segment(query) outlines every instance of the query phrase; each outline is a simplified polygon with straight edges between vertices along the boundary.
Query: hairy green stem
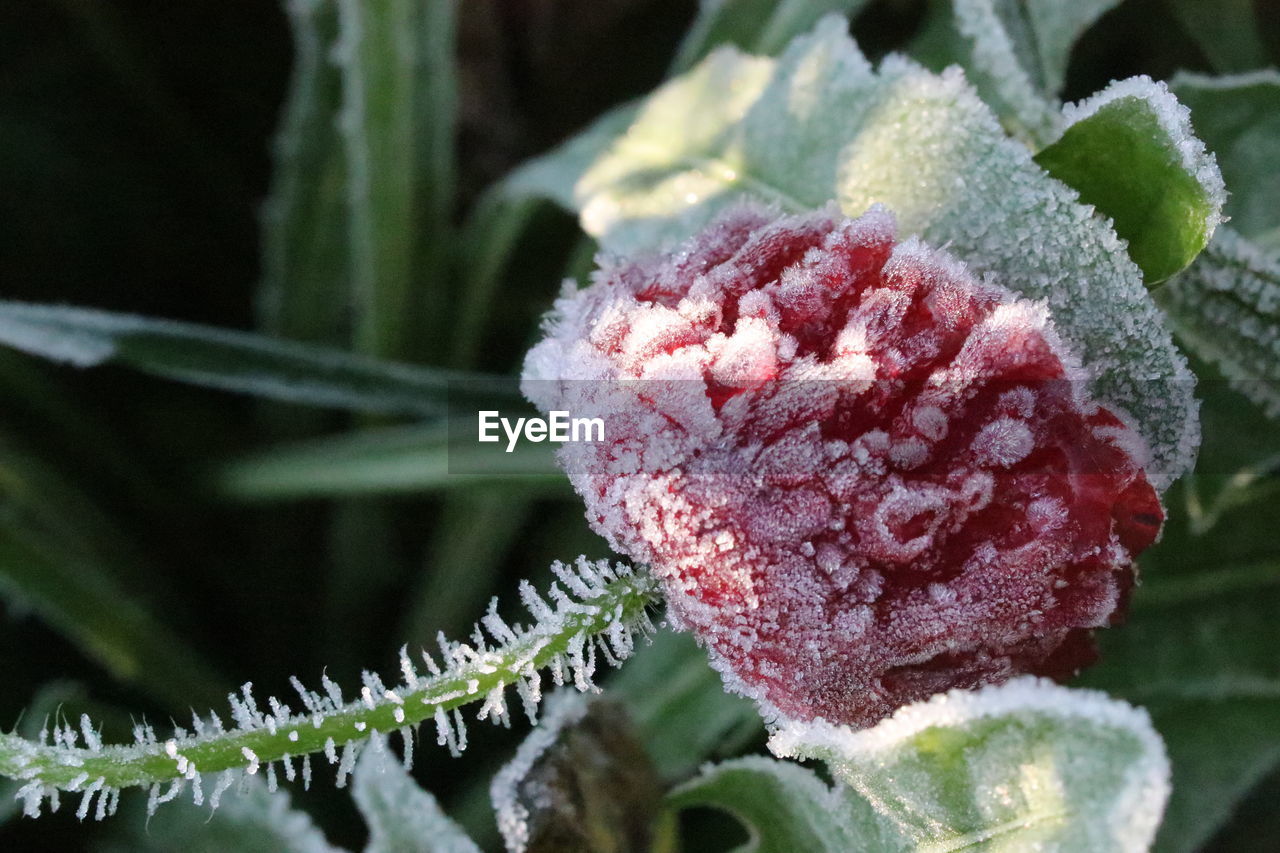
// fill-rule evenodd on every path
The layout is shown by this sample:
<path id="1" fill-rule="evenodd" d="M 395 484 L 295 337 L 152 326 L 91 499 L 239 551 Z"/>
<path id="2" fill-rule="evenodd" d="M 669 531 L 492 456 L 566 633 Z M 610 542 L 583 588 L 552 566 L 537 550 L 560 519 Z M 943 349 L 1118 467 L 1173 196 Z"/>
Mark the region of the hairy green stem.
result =
<path id="1" fill-rule="evenodd" d="M 551 667 L 558 683 L 567 675 L 582 689 L 588 688 L 597 645 L 610 658 L 624 658 L 631 650 L 631 631 L 649 626 L 646 609 L 658 601 L 657 585 L 648 575 L 579 560 L 576 570 L 559 567 L 558 573 L 569 594 L 553 584 L 550 605 L 525 584 L 520 595 L 537 621 L 530 627 L 506 626 L 492 608 L 482 623 L 498 644 L 491 647 L 478 628 L 472 644 L 443 644 L 444 666 L 440 673 L 420 678 L 403 654 L 404 682 L 393 690 L 382 689 L 376 677 L 367 677 L 361 700 L 343 703 L 335 685 L 325 680 L 326 696 L 300 690 L 309 711 L 297 715 L 272 698 L 269 712 L 259 712 L 246 684 L 243 699 L 231 697 L 237 728 L 224 731 L 214 719 L 199 721 L 194 736 L 179 729 L 174 738 L 161 740 L 146 732 L 137 744 L 102 746 L 86 718 L 78 735 L 68 728 L 55 732 L 53 744 L 27 740 L 12 734 L 0 734 L 0 774 L 27 782 L 28 811 L 56 789 L 73 791 L 106 790 L 193 780 L 200 774 L 244 768 L 248 773 L 281 761 L 292 779 L 291 757 L 323 752 L 333 764 L 338 747 L 368 738 L 374 732 L 406 731 L 424 721 L 435 720 L 441 727 L 441 743 L 460 719 L 450 722 L 444 713 L 484 698 L 481 716 L 505 717 L 504 689 L 516 685 L 530 714 L 539 696 L 539 670 Z M 76 745 L 80 733 L 87 746 Z"/>

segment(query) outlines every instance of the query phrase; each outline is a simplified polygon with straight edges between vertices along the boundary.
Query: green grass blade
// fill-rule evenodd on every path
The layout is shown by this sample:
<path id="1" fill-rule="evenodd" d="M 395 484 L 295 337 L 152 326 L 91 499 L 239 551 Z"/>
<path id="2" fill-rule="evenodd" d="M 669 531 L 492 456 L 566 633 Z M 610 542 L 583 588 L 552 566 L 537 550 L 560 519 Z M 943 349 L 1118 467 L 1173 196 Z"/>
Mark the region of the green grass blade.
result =
<path id="1" fill-rule="evenodd" d="M 370 360 L 335 350 L 232 330 L 84 309 L 0 301 L 0 343 L 39 356 L 85 368 L 112 362 L 174 380 L 281 401 L 378 413 L 431 417 L 443 416 L 450 391 L 466 395 L 464 379 L 476 379 L 472 375 Z"/>
<path id="2" fill-rule="evenodd" d="M 425 566 L 416 588 L 410 595 L 411 605 L 402 634 L 411 645 L 426 645 L 439 630 L 451 635 L 464 630 L 470 615 L 479 611 L 494 593 L 501 565 L 531 512 L 532 496 L 523 491 L 491 488 L 450 494 L 444 502 L 426 552 Z"/>
<path id="3" fill-rule="evenodd" d="M 378 494 L 419 493 L 499 483 L 515 488 L 568 493 L 568 484 L 556 466 L 552 446 L 523 444 L 507 454 L 495 445 L 478 445 L 472 436 L 473 424 L 467 423 L 467 440 L 450 443 L 447 425 L 370 429 L 345 435 L 286 445 L 232 461 L 214 472 L 214 487 L 225 496 L 240 500 L 290 500 Z"/>
<path id="4" fill-rule="evenodd" d="M 21 602 L 100 663 L 118 679 L 136 684 L 174 710 L 213 700 L 222 681 L 209 671 L 183 641 L 133 601 L 104 567 L 71 551 L 61 542 L 43 535 L 5 513 L 0 516 L 0 586 L 6 597 Z"/>
<path id="5" fill-rule="evenodd" d="M 340 48 L 338 54 L 343 80 L 344 102 L 340 122 L 348 167 L 349 234 L 355 303 L 357 307 L 355 342 L 358 350 L 376 357 L 399 357 L 420 348 L 415 317 L 441 323 L 443 254 L 449 243 L 448 222 L 452 204 L 454 83 L 452 78 L 453 4 L 447 0 L 339 0 Z M 431 264 L 428 270 L 419 266 L 424 257 Z"/>
<path id="6" fill-rule="evenodd" d="M 331 56 L 337 35 L 337 13 L 332 0 L 308 0 L 286 4 L 293 36 L 294 64 L 288 95 L 275 142 L 271 192 L 264 206 L 262 225 L 263 276 L 258 309 L 263 329 L 275 335 L 302 340 L 336 342 L 342 339 L 348 308 L 346 169 L 336 118 L 341 102 L 341 78 Z"/>

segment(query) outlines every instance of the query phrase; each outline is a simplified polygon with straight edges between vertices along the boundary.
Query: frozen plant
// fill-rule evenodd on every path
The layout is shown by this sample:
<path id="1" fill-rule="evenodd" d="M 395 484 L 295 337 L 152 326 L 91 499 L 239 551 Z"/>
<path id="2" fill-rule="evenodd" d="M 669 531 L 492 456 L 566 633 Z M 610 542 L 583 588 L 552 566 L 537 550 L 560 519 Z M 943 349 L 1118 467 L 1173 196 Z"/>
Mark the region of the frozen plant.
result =
<path id="1" fill-rule="evenodd" d="M 726 213 L 671 254 L 607 261 L 589 288 L 564 295 L 548 323 L 548 337 L 528 354 L 525 392 L 545 410 L 564 408 L 605 417 L 607 441 L 564 445 L 558 455 L 599 533 L 662 579 L 673 621 L 698 633 L 732 688 L 760 701 L 768 716 L 869 726 L 906 704 L 952 688 L 997 683 L 1022 672 L 1067 678 L 1092 659 L 1091 632 L 1120 616 L 1134 579 L 1134 558 L 1157 538 L 1164 513 L 1143 468 L 1149 454 L 1140 436 L 1115 413 L 1087 399 L 1085 370 L 1056 332 L 1045 308 L 976 278 L 957 260 L 914 239 L 897 243 L 892 215 L 880 207 L 852 220 L 832 210 L 783 218 L 757 207 Z"/>

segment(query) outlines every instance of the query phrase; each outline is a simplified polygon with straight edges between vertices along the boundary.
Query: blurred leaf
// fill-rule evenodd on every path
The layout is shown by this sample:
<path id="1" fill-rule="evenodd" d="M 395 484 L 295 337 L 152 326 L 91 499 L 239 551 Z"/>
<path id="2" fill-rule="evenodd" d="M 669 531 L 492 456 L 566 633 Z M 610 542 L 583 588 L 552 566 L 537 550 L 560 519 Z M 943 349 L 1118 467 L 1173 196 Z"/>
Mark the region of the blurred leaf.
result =
<path id="1" fill-rule="evenodd" d="M 1248 74 L 1214 77 L 1183 73 L 1174 76 L 1170 86 L 1179 99 L 1189 107 L 1197 132 L 1215 154 L 1231 194 L 1225 208 L 1236 231 L 1271 248 L 1280 250 L 1280 208 L 1275 201 L 1280 195 L 1280 71 L 1269 69 Z"/>
<path id="2" fill-rule="evenodd" d="M 448 425 L 375 429 L 281 446 L 229 462 L 215 472 L 216 487 L 228 496 L 245 500 L 279 500 L 426 491 L 500 483 L 515 486 L 566 493 L 569 485 L 555 464 L 552 445 L 520 443 L 510 454 L 497 445 L 479 445 L 474 439 L 474 423 L 468 422 L 455 428 L 465 431 L 465 437 L 451 442 Z"/>
<path id="3" fill-rule="evenodd" d="M 708 759 L 730 755 L 752 738 L 763 733 L 763 721 L 753 701 L 727 692 L 719 674 L 709 665 L 706 652 L 699 647 L 689 633 L 664 630 L 655 635 L 650 646 L 643 648 L 609 681 L 609 695 L 623 703 L 634 720 L 647 751 L 663 779 L 678 779 L 687 775 Z"/>
<path id="4" fill-rule="evenodd" d="M 530 496 L 514 490 L 496 488 L 476 489 L 449 494 L 439 515 L 426 551 L 426 561 L 415 589 L 409 597 L 410 609 L 401 635 L 410 646 L 427 646 L 439 631 L 449 635 L 465 633 L 474 617 L 494 594 L 501 565 L 530 515 L 532 502 Z"/>
<path id="5" fill-rule="evenodd" d="M 981 846 L 983 850 L 1146 851 L 1155 833 L 1168 793 L 1169 766 L 1161 743 L 1145 713 L 1098 693 L 1063 688 L 1042 680 L 1025 678 L 975 691 L 954 691 L 905 708 L 875 727 L 860 732 L 821 721 L 784 723 L 769 742 L 779 755 L 820 759 L 849 790 L 835 793 L 844 802 L 855 793 L 870 802 L 877 820 L 870 826 L 866 808 L 852 809 L 846 823 L 853 838 L 873 837 L 875 850 L 955 849 Z"/>
<path id="6" fill-rule="evenodd" d="M 343 79 L 343 105 L 340 121 L 347 162 L 350 262 L 356 308 L 356 349 L 380 358 L 402 358 L 412 352 L 437 346 L 443 327 L 445 255 L 452 242 L 448 230 L 453 203 L 455 82 L 453 64 L 454 0 L 338 0 L 340 36 L 336 55 Z"/>
<path id="7" fill-rule="evenodd" d="M 1180 338 L 1200 356 L 1216 365 L 1235 387 L 1272 417 L 1280 417 L 1280 259 L 1263 253 L 1228 227 L 1222 227 L 1212 243 L 1187 271 L 1162 288 L 1157 297 Z"/>
<path id="8" fill-rule="evenodd" d="M 671 68 L 671 75 L 683 73 L 695 65 L 714 49 L 723 45 L 733 45 L 749 52 L 764 55 L 776 55 L 795 37 L 807 32 L 825 15 L 834 13 L 853 18 L 867 5 L 867 0 L 700 0 L 698 14 L 681 44 Z"/>
<path id="9" fill-rule="evenodd" d="M 752 756 L 707 767 L 700 775 L 671 791 L 666 802 L 673 808 L 714 807 L 729 812 L 751 830 L 751 841 L 732 853 L 843 853 L 856 850 L 883 853 L 914 848 L 881 820 L 864 798 L 844 790 L 833 791 L 811 770 L 793 763 Z"/>
<path id="10" fill-rule="evenodd" d="M 444 416 L 448 396 L 468 397 L 470 388 L 484 386 L 478 393 L 484 398 L 503 393 L 504 385 L 476 375 L 365 359 L 336 350 L 237 331 L 101 311 L 0 301 L 0 343 L 25 352 L 83 368 L 114 362 L 169 379 L 281 401 L 370 412 L 435 417 Z"/>
<path id="11" fill-rule="evenodd" d="M 433 796 L 420 788 L 399 761 L 391 754 L 385 738 L 377 737 L 362 753 L 354 773 L 352 795 L 370 830 L 370 838 L 364 853 L 480 853 L 479 847 L 467 837 L 463 831 L 446 816 Z"/>
<path id="12" fill-rule="evenodd" d="M 1172 10 L 1187 32 L 1197 43 L 1215 68 L 1221 72 L 1245 71 L 1267 63 L 1267 50 L 1260 37 L 1253 0 L 1171 0 Z"/>
<path id="13" fill-rule="evenodd" d="M 452 312 L 453 322 L 451 364 L 459 367 L 471 365 L 481 350 L 486 323 L 490 318 L 493 300 L 497 297 L 520 237 L 531 221 L 540 201 L 539 193 L 507 195 L 499 192 L 491 192 L 482 198 L 468 220 L 463 233 L 463 256 L 468 260 L 460 274 L 464 285 L 454 300 Z"/>
<path id="14" fill-rule="evenodd" d="M 812 35 L 796 41 L 778 62 L 721 49 L 695 70 L 654 92 L 629 130 L 582 178 L 575 191 L 584 230 L 599 237 L 604 251 L 628 254 L 681 241 L 734 203 L 753 198 L 794 212 L 822 206 L 835 197 L 847 214 L 858 215 L 877 202 L 894 211 L 904 235 L 918 234 L 932 244 L 946 247 L 979 274 L 990 273 L 1019 294 L 1047 302 L 1063 335 L 1080 347 L 1082 359 L 1098 371 L 1097 396 L 1133 415 L 1155 454 L 1154 479 L 1163 488 L 1188 468 L 1197 432 L 1191 378 L 1141 280 L 1141 271 L 1126 258 L 1110 224 L 1077 202 L 1073 191 L 1043 173 L 1023 147 L 1006 136 L 987 108 L 956 72 L 936 77 L 901 57 L 889 57 L 876 75 L 845 34 L 843 20 L 827 18 Z"/>
<path id="15" fill-rule="evenodd" d="M 296 0 L 285 4 L 293 38 L 294 54 L 292 74 L 279 129 L 274 142 L 271 190 L 262 210 L 263 278 L 258 307 L 264 329 L 274 335 L 300 340 L 339 343 L 349 310 L 348 281 L 346 170 L 336 119 L 341 100 L 341 78 L 332 56 L 337 36 L 337 15 L 334 0 Z"/>
<path id="16" fill-rule="evenodd" d="M 1147 582 L 1135 593 L 1132 612 L 1123 628 L 1102 633 L 1102 663 L 1084 674 L 1082 682 L 1147 706 L 1166 742 L 1172 762 L 1175 785 L 1156 849 L 1179 853 L 1198 849 L 1228 818 L 1253 785 L 1280 764 L 1280 625 L 1274 617 L 1280 606 L 1280 561 L 1248 566 L 1202 565 L 1198 573 L 1173 577 L 1149 573 Z"/>
<path id="17" fill-rule="evenodd" d="M 174 709 L 214 701 L 221 680 L 209 672 L 183 640 L 137 605 L 105 568 L 69 550 L 66 544 L 31 529 L 5 507 L 0 507 L 0 592 L 34 610 L 50 626 L 70 639 L 119 679 L 133 683 Z"/>
<path id="18" fill-rule="evenodd" d="M 1129 254 L 1142 270 L 1147 284 L 1163 281 L 1190 264 L 1207 244 L 1220 220 L 1225 197 L 1223 179 L 1214 160 L 1192 131 L 1187 109 L 1178 103 L 1164 84 L 1138 77 L 1114 83 L 1102 92 L 1066 110 L 1067 127 L 1061 138 L 1035 155 L 1036 162 L 1056 178 L 1079 191 L 1081 200 L 1112 219 L 1117 234 L 1128 242 Z"/>
<path id="19" fill-rule="evenodd" d="M 344 853 L 343 849 L 331 846 L 306 812 L 292 808 L 289 795 L 283 791 L 270 791 L 261 777 L 246 777 L 225 792 L 217 809 L 198 806 L 181 798 L 149 816 L 137 807 L 113 840 L 98 847 L 99 853 L 170 853 L 177 850 L 196 853 Z M 213 789 L 217 777 L 211 775 L 205 779 L 207 789 Z"/>
<path id="20" fill-rule="evenodd" d="M 509 853 L 674 853 L 673 827 L 659 813 L 663 793 L 652 765 L 632 733 L 624 707 L 577 694 L 560 693 L 548 704 L 544 721 L 524 741 L 513 760 L 494 777 L 491 792 L 498 823 Z"/>
<path id="21" fill-rule="evenodd" d="M 1202 417 L 1206 434 L 1196 471 L 1185 479 L 1189 528 L 1192 534 L 1205 534 L 1242 509 L 1258 503 L 1261 510 L 1280 487 L 1280 432 L 1271 420 L 1220 379 L 1204 381 L 1207 370 L 1201 373 Z M 1264 525 L 1252 525 L 1252 536 L 1270 545 L 1276 544 Z M 1231 550 L 1215 541 L 1213 555 L 1216 559 L 1231 559 Z M 1238 547 L 1244 537 L 1237 531 L 1231 544 Z"/>
<path id="22" fill-rule="evenodd" d="M 0 595 L 15 605 L 29 608 L 103 666 L 116 678 L 135 685 L 174 711 L 221 698 L 221 680 L 186 642 L 158 620 L 140 603 L 143 584 L 151 583 L 160 570 L 145 567 L 143 557 L 92 500 L 22 442 L 0 431 Z"/>

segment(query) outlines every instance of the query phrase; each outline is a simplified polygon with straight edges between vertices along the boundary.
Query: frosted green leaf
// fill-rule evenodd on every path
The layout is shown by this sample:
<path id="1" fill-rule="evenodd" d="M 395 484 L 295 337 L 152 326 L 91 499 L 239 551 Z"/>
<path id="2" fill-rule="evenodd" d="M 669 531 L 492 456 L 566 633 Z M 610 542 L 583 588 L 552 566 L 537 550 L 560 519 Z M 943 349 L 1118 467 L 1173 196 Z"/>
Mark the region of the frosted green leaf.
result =
<path id="1" fill-rule="evenodd" d="M 1023 146 L 1006 136 L 995 117 L 955 68 L 938 76 L 897 55 L 885 60 L 877 75 L 849 39 L 842 19 L 828 18 L 775 62 L 722 48 L 687 75 L 660 88 L 645 102 L 632 126 L 583 176 L 574 191 L 583 227 L 610 251 L 627 254 L 676 244 L 737 201 L 755 198 L 791 212 L 821 206 L 835 197 L 846 214 L 857 215 L 879 202 L 896 213 L 903 236 L 916 233 L 1023 296 L 1047 301 L 1057 326 L 1097 377 L 1094 391 L 1102 401 L 1132 418 L 1153 449 L 1152 480 L 1163 488 L 1190 467 L 1198 437 L 1192 377 L 1148 295 L 1140 271 L 1107 221 L 1095 215 L 1070 188 L 1046 175 Z"/>
<path id="2" fill-rule="evenodd" d="M 370 838 L 364 853 L 480 853 L 480 849 L 442 810 L 434 797 L 419 787 L 398 759 L 390 751 L 384 738 L 374 738 L 358 760 L 353 779 L 353 797 L 370 830 Z"/>
<path id="3" fill-rule="evenodd" d="M 1216 155 L 1231 194 L 1225 208 L 1234 229 L 1248 238 L 1280 250 L 1280 208 L 1275 201 L 1280 195 L 1280 71 L 1268 69 L 1250 73 L 1218 77 L 1179 73 L 1170 83 L 1171 90 L 1191 109 L 1191 118 L 1199 135 Z"/>
<path id="4" fill-rule="evenodd" d="M 1163 747 L 1146 713 L 1099 693 L 1062 688 L 1044 680 L 1026 678 L 972 692 L 953 691 L 907 707 L 876 727 L 859 732 L 820 721 L 786 723 L 775 732 L 769 744 L 778 755 L 821 759 L 836 779 L 864 798 L 907 842 L 900 850 L 950 850 L 971 847 L 992 851 L 1146 851 L 1156 831 L 1169 790 L 1169 766 Z"/>
<path id="5" fill-rule="evenodd" d="M 1206 250 L 1187 271 L 1162 288 L 1158 297 L 1182 340 L 1203 357 L 1217 365 L 1231 383 L 1273 417 L 1280 417 L 1280 259 L 1259 250 L 1225 226 Z"/>
<path id="6" fill-rule="evenodd" d="M 171 853 L 177 849 L 188 853 L 344 853 L 344 849 L 331 845 L 307 813 L 292 807 L 290 795 L 281 790 L 271 791 L 261 778 L 250 777 L 219 794 L 217 811 L 212 811 L 207 803 L 199 806 L 192 803 L 176 804 L 153 815 L 134 814 L 114 842 L 104 846 L 104 853 Z M 207 776 L 204 781 L 210 793 L 216 787 L 216 776 Z"/>
<path id="7" fill-rule="evenodd" d="M 886 852 L 911 849 L 910 845 L 859 796 L 843 788 L 831 790 L 814 772 L 792 763 L 754 756 L 707 767 L 699 776 L 673 790 L 667 801 L 673 808 L 716 807 L 728 811 L 749 828 L 752 840 L 732 853 L 842 853 L 853 850 Z"/>
<path id="8" fill-rule="evenodd" d="M 332 0 L 297 0 L 284 4 L 292 34 L 293 64 L 288 91 L 272 148 L 273 164 L 270 192 L 262 205 L 261 236 L 263 273 L 257 302 L 262 326 L 272 334 L 300 340 L 337 341 L 344 331 L 348 309 L 346 290 L 349 277 L 346 236 L 348 227 L 344 182 L 346 168 L 335 118 L 341 100 L 341 76 L 330 56 L 337 36 L 337 11 Z"/>
<path id="9" fill-rule="evenodd" d="M 362 358 L 343 351 L 232 330 L 81 308 L 0 301 L 0 345 L 81 368 L 116 363 L 169 379 L 281 401 L 386 414 L 405 414 L 427 418 L 443 416 L 450 394 L 467 395 L 468 384 L 456 380 L 484 378 L 475 375 Z"/>
<path id="10" fill-rule="evenodd" d="M 1090 2 L 1066 4 L 1030 4 L 997 0 L 956 0 L 953 4 L 956 27 L 966 46 L 966 70 L 980 93 L 1002 116 L 1007 116 L 1034 140 L 1042 140 L 1054 136 L 1061 123 L 1054 98 L 1061 87 L 1070 48 L 1078 34 L 1113 2 Z M 1064 17 L 1063 6 L 1070 10 Z"/>
<path id="11" fill-rule="evenodd" d="M 950 22 L 938 17 L 931 23 L 933 44 L 925 49 L 939 68 L 951 61 L 959 61 L 982 97 L 1008 123 L 1012 131 L 1032 143 L 1042 144 L 1057 136 L 1061 128 L 1057 97 L 1062 88 L 1072 47 L 1087 28 L 1120 0 L 1105 0 L 953 0 Z"/>
<path id="12" fill-rule="evenodd" d="M 1111 218 L 1117 234 L 1128 242 L 1129 254 L 1142 269 L 1147 283 L 1161 282 L 1187 266 L 1205 247 L 1219 223 L 1226 196 L 1222 175 L 1214 158 L 1192 131 L 1189 112 L 1169 91 L 1166 85 L 1141 76 L 1114 83 L 1085 101 L 1065 108 L 1063 115 L 1068 124 L 1060 139 L 1037 154 L 1035 160 L 1055 177 L 1079 191 L 1082 200 Z"/>

